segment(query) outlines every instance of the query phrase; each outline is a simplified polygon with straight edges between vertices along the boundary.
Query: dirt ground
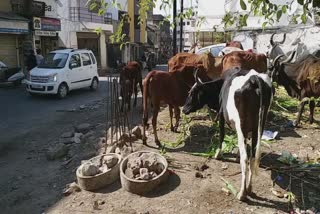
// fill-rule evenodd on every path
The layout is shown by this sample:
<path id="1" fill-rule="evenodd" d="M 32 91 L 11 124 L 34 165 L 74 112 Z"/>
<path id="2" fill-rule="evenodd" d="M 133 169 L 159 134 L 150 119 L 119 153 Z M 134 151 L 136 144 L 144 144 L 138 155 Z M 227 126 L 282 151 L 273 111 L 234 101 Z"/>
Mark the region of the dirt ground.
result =
<path id="1" fill-rule="evenodd" d="M 120 180 L 106 188 L 94 192 L 84 191 L 74 193 L 66 197 L 62 195 L 63 190 L 67 184 L 75 180 L 75 171 L 81 160 L 88 159 L 96 154 L 98 138 L 104 134 L 105 106 L 96 111 L 82 111 L 75 113 L 61 113 L 61 117 L 51 124 L 25 136 L 17 138 L 22 143 L 18 146 L 10 148 L 0 155 L 0 167 L 2 172 L 0 178 L 0 201 L 1 213 L 131 213 L 157 214 L 165 213 L 287 213 L 293 210 L 287 198 L 279 198 L 271 190 L 272 188 L 284 192 L 290 191 L 295 195 L 296 199 L 294 206 L 305 210 L 313 208 L 319 210 L 320 206 L 320 191 L 318 186 L 320 179 L 319 174 L 317 180 L 302 182 L 303 178 L 308 178 L 308 173 L 320 173 L 306 171 L 303 177 L 292 171 L 280 172 L 275 170 L 284 165 L 277 160 L 281 155 L 281 151 L 287 151 L 297 156 L 300 160 L 319 158 L 320 154 L 320 143 L 319 122 L 311 126 L 305 123 L 299 128 L 285 127 L 289 119 L 283 118 L 275 123 L 269 123 L 267 128 L 273 130 L 280 130 L 278 138 L 275 142 L 262 145 L 263 155 L 258 176 L 254 177 L 253 184 L 254 195 L 250 196 L 246 202 L 238 202 L 231 193 L 226 193 L 226 184 L 221 178 L 225 179 L 238 191 L 240 186 L 240 166 L 233 155 L 226 155 L 225 160 L 217 160 L 196 156 L 191 153 L 205 153 L 210 145 L 211 136 L 216 133 L 211 128 L 211 122 L 206 115 L 197 119 L 190 129 L 190 135 L 185 142 L 174 148 L 165 148 L 165 155 L 169 163 L 170 175 L 168 181 L 160 186 L 153 192 L 143 196 L 132 194 L 122 189 Z M 48 147 L 55 143 L 60 135 L 65 131 L 72 130 L 74 125 L 85 122 L 95 125 L 94 136 L 84 143 L 70 156 L 62 160 L 48 161 L 45 154 Z M 160 139 L 164 142 L 175 142 L 182 134 L 169 132 L 169 110 L 165 108 L 160 112 L 158 126 Z M 135 150 L 150 150 L 159 151 L 155 146 L 151 129 L 149 129 L 148 147 L 142 145 L 141 140 L 134 143 Z M 141 106 L 133 111 L 133 122 L 138 125 L 141 120 Z M 206 164 L 209 168 L 202 171 L 195 168 Z M 288 177 L 288 172 L 300 179 L 296 179 Z M 317 112 L 315 120 L 320 121 L 319 113 Z"/>

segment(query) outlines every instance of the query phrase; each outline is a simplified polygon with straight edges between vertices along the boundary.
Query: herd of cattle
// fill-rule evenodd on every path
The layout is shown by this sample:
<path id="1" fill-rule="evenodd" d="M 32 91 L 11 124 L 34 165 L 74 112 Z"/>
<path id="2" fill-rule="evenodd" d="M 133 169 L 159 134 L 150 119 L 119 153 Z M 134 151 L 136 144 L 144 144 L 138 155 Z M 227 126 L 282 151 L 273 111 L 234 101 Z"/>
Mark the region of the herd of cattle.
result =
<path id="1" fill-rule="evenodd" d="M 120 73 L 120 81 L 122 101 L 122 109 L 126 103 L 130 110 L 130 101 L 132 93 L 136 93 L 134 104 L 136 106 L 137 88 L 138 83 L 143 94 L 143 143 L 146 144 L 145 130 L 148 123 L 148 107 L 150 103 L 153 111 L 152 123 L 155 142 L 159 147 L 161 145 L 157 135 L 157 118 L 161 101 L 169 105 L 171 131 L 177 131 L 180 118 L 180 107 L 183 106 L 183 113 L 187 114 L 197 111 L 206 105 L 212 110 L 218 113 L 220 131 L 219 150 L 221 152 L 221 146 L 224 139 L 224 127 L 225 123 L 236 130 L 240 155 L 240 160 L 242 175 L 241 188 L 237 199 L 244 200 L 251 191 L 251 184 L 252 176 L 259 166 L 261 137 L 274 93 L 273 82 L 283 86 L 289 95 L 301 100 L 297 119 L 294 124 L 298 126 L 305 104 L 309 101 L 310 111 L 310 120 L 312 124 L 315 105 L 314 99 L 303 99 L 307 97 L 320 97 L 320 59 L 315 55 L 311 54 L 293 63 L 291 62 L 296 52 L 292 51 L 289 57 L 281 52 L 280 44 L 284 42 L 285 36 L 282 42 L 275 42 L 272 34 L 270 41 L 272 48 L 268 54 L 260 54 L 249 51 L 244 51 L 240 42 L 230 41 L 219 57 L 213 57 L 210 53 L 206 54 L 179 53 L 171 58 L 168 63 L 168 72 L 154 70 L 147 74 L 142 83 L 141 63 L 133 61 L 122 67 Z M 247 139 L 251 139 L 251 146 L 247 144 Z M 173 112 L 176 122 L 173 126 Z M 216 158 L 220 158 L 220 152 L 217 152 Z"/>

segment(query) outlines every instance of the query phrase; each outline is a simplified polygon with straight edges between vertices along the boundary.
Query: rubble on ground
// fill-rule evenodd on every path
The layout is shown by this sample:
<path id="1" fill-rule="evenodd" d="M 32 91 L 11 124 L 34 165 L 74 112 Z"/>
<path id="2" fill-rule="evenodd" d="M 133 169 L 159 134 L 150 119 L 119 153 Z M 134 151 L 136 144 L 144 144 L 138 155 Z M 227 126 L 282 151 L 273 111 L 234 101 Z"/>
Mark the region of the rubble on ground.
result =
<path id="1" fill-rule="evenodd" d="M 79 171 L 82 176 L 94 176 L 98 174 L 107 172 L 108 171 L 115 166 L 118 162 L 118 158 L 114 156 L 108 155 L 98 158 L 98 157 L 93 159 L 89 161 L 84 161 L 81 166 L 80 165 Z"/>
<path id="2" fill-rule="evenodd" d="M 130 178 L 132 179 L 143 180 L 150 180 L 158 176 L 164 170 L 164 166 L 157 160 L 157 156 L 154 154 L 142 153 L 144 154 L 138 154 L 130 158 L 127 163 L 127 167 L 125 170 L 125 175 Z"/>
<path id="3" fill-rule="evenodd" d="M 61 159 L 67 156 L 69 151 L 69 147 L 66 145 L 62 143 L 57 143 L 59 144 L 56 144 L 47 151 L 46 156 L 48 160 L 54 160 Z"/>

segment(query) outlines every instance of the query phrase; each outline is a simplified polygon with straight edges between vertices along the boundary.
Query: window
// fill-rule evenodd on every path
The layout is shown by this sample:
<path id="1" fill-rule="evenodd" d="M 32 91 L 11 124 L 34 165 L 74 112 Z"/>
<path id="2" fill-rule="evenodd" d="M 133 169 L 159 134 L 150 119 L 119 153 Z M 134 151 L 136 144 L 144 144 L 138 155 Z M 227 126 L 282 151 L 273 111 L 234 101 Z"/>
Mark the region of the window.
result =
<path id="1" fill-rule="evenodd" d="M 81 66 L 81 63 L 79 54 L 75 54 L 71 56 L 69 63 L 69 67 L 76 68 Z"/>
<path id="2" fill-rule="evenodd" d="M 90 55 L 92 60 L 92 64 L 96 64 L 95 58 L 93 54 L 91 52 Z"/>
<path id="3" fill-rule="evenodd" d="M 66 62 L 68 58 L 68 54 L 58 53 L 49 53 L 42 61 L 38 67 L 41 68 L 46 68 L 59 69 L 65 67 Z"/>
<path id="4" fill-rule="evenodd" d="M 211 52 L 214 57 L 217 57 L 222 49 L 225 47 L 223 46 L 219 46 L 211 48 Z"/>
<path id="5" fill-rule="evenodd" d="M 91 65 L 91 62 L 90 57 L 88 53 L 82 53 L 81 56 L 83 64 L 83 66 Z"/>

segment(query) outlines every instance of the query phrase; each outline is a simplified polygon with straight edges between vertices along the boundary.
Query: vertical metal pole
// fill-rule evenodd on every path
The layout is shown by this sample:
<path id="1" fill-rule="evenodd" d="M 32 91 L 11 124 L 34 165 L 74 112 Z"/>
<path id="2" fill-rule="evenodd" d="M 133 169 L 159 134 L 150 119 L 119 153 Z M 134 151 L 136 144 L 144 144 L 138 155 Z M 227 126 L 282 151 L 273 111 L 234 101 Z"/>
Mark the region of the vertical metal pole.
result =
<path id="1" fill-rule="evenodd" d="M 173 0 L 173 21 L 174 25 L 173 30 L 173 55 L 176 55 L 177 51 L 177 31 L 176 24 L 177 8 L 177 0 Z"/>
<path id="2" fill-rule="evenodd" d="M 180 45 L 179 43 L 180 47 L 180 52 L 183 52 L 183 18 L 184 17 L 180 16 Z M 180 15 L 183 14 L 184 11 L 183 0 L 181 0 L 180 11 Z"/>

